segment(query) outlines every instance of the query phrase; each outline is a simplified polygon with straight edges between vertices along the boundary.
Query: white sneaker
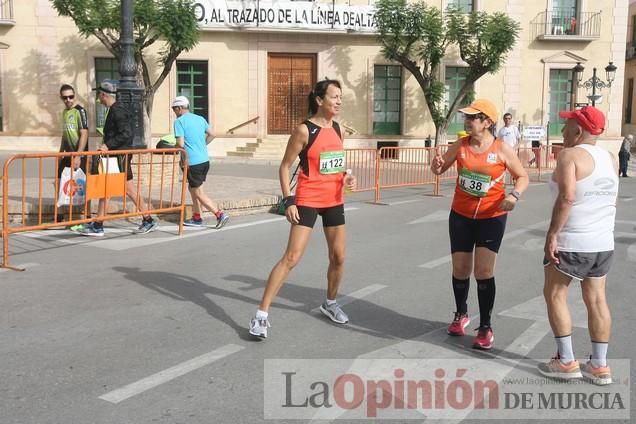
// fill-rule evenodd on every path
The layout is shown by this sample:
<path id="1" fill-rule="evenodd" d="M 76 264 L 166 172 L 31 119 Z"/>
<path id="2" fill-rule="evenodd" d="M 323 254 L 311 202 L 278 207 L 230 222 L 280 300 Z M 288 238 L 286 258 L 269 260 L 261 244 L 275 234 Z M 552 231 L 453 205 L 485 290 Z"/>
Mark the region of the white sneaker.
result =
<path id="1" fill-rule="evenodd" d="M 326 299 L 320 307 L 320 311 L 334 322 L 340 324 L 345 324 L 349 322 L 349 318 L 348 317 L 337 303 L 334 303 L 330 305 L 327 304 Z"/>
<path id="2" fill-rule="evenodd" d="M 250 320 L 249 333 L 254 336 L 262 338 L 267 338 L 267 329 L 272 326 L 267 319 L 258 319 L 255 317 Z"/>

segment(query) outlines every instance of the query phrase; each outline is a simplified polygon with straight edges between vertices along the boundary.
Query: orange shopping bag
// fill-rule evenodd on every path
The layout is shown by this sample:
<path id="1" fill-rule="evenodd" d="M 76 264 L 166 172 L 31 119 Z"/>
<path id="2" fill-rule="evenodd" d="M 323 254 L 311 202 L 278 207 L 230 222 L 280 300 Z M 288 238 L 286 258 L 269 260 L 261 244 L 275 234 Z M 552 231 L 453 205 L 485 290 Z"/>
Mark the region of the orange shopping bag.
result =
<path id="1" fill-rule="evenodd" d="M 123 196 L 125 191 L 126 177 L 126 173 L 120 171 L 117 158 L 113 156 L 105 157 L 100 156 L 97 168 L 97 174 L 88 174 L 86 181 L 86 199 L 88 200 Z"/>

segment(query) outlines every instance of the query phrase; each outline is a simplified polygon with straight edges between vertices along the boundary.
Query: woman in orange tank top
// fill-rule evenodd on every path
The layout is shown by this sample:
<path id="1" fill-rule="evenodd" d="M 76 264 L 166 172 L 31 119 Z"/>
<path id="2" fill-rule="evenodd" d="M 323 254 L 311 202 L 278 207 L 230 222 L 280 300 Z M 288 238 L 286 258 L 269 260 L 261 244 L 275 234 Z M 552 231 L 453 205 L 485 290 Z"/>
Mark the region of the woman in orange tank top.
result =
<path id="1" fill-rule="evenodd" d="M 271 303 L 286 279 L 290 271 L 296 266 L 303 254 L 308 243 L 317 216 L 321 215 L 329 253 L 329 266 L 327 274 L 327 293 L 325 301 L 320 305 L 320 311 L 335 323 L 344 324 L 348 322 L 348 318 L 337 303 L 336 298 L 344 270 L 345 234 L 343 189 L 355 190 L 356 180 L 354 176 L 345 174 L 345 155 L 342 137 L 339 126 L 333 119 L 339 113 L 342 102 L 341 84 L 335 80 L 324 80 L 317 83 L 309 96 L 310 118 L 296 128 L 290 137 L 279 171 L 279 176 L 286 208 L 286 216 L 291 225 L 287 247 L 283 256 L 270 273 L 260 305 L 255 315 L 250 322 L 249 333 L 255 337 L 266 338 L 269 326 L 268 313 Z M 300 160 L 298 183 L 295 197 L 291 194 L 289 170 L 298 156 Z"/>
<path id="2" fill-rule="evenodd" d="M 479 349 L 490 349 L 495 338 L 491 326 L 491 316 L 495 298 L 495 282 L 494 273 L 496 258 L 504 233 L 507 213 L 513 209 L 528 184 L 528 176 L 512 148 L 493 136 L 491 129 L 497 119 L 496 107 L 489 100 L 477 99 L 469 107 L 459 110 L 464 113 L 465 126 L 471 135 L 457 140 L 442 156 L 437 149 L 430 169 L 439 176 L 456 162 L 458 175 L 449 220 L 452 260 L 452 285 L 457 309 L 447 331 L 450 335 L 463 336 L 470 321 L 467 311 L 467 300 L 471 273 L 477 281 L 480 324 L 472 346 Z M 507 170 L 515 180 L 514 188 L 509 194 L 505 192 L 504 177 Z"/>

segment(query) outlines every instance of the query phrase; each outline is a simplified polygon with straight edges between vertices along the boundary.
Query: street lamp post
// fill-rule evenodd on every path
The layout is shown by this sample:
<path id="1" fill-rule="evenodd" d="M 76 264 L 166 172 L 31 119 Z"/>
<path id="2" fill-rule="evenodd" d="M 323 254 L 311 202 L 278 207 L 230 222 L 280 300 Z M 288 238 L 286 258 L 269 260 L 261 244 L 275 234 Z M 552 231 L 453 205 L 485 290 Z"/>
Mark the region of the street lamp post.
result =
<path id="1" fill-rule="evenodd" d="M 120 43 L 122 52 L 120 66 L 121 83 L 117 91 L 117 101 L 121 103 L 130 112 L 133 122 L 133 139 L 132 148 L 138 149 L 146 147 L 144 136 L 143 97 L 144 90 L 138 86 L 136 80 L 137 68 L 134 56 L 133 23 L 133 19 L 134 9 L 133 0 L 121 0 L 121 24 Z"/>
<path id="2" fill-rule="evenodd" d="M 593 107 L 599 96 L 597 96 L 596 91 L 605 88 L 609 88 L 614 80 L 617 68 L 611 61 L 605 68 L 607 81 L 604 81 L 597 77 L 597 68 L 593 67 L 593 74 L 591 78 L 583 82 L 582 81 L 582 76 L 584 68 L 579 61 L 577 65 L 572 69 L 575 75 L 575 78 L 578 82 L 576 87 L 584 88 L 592 90 L 592 95 L 587 97 L 591 100 Z"/>

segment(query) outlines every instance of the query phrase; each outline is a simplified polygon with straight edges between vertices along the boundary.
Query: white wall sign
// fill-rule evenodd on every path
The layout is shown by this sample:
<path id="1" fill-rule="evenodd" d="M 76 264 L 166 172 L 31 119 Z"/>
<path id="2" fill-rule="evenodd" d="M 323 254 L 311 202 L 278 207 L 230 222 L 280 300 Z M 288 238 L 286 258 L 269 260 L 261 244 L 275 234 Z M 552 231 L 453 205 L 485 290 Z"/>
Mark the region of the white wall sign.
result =
<path id="1" fill-rule="evenodd" d="M 528 140 L 540 140 L 544 138 L 545 136 L 545 128 L 542 126 L 527 126 L 523 128 L 523 137 Z"/>
<path id="2" fill-rule="evenodd" d="M 239 29 L 288 30 L 292 29 L 310 31 L 353 31 L 367 33 L 375 33 L 377 29 L 375 21 L 375 8 L 371 6 L 351 6 L 344 4 L 320 3 L 309 1 L 280 1 L 264 0 L 260 1 L 248 0 L 242 1 L 200 0 L 195 3 L 195 14 L 202 29 Z"/>

